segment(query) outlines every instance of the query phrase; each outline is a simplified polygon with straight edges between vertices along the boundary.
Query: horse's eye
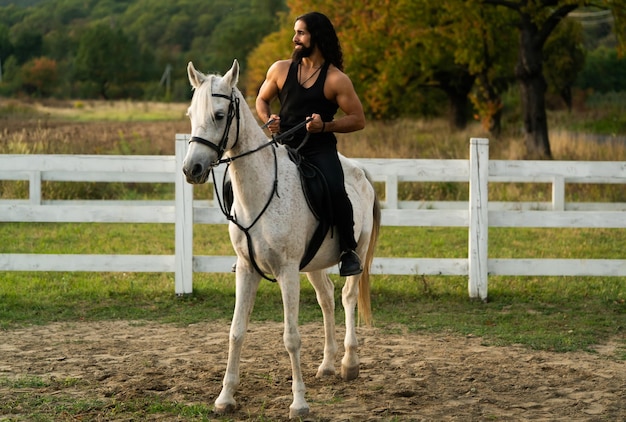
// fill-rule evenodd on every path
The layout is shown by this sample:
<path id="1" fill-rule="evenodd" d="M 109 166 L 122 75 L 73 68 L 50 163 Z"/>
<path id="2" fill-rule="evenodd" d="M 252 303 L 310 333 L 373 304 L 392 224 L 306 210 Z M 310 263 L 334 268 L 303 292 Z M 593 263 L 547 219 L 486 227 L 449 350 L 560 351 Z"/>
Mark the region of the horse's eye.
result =
<path id="1" fill-rule="evenodd" d="M 218 121 L 222 120 L 225 116 L 225 113 L 221 112 L 216 112 L 215 115 L 215 119 Z"/>

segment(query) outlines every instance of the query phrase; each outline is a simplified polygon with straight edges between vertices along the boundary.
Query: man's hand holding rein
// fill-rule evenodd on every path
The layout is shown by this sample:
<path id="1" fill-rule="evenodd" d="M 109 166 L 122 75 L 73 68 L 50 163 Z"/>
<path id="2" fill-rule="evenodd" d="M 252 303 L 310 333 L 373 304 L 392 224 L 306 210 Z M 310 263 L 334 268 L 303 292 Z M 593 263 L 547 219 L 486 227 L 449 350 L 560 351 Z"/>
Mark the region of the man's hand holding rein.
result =
<path id="1" fill-rule="evenodd" d="M 316 113 L 313 113 L 310 117 L 310 119 L 312 119 L 306 126 L 307 131 L 311 133 L 321 133 L 326 131 L 326 124 L 322 119 L 320 115 Z"/>

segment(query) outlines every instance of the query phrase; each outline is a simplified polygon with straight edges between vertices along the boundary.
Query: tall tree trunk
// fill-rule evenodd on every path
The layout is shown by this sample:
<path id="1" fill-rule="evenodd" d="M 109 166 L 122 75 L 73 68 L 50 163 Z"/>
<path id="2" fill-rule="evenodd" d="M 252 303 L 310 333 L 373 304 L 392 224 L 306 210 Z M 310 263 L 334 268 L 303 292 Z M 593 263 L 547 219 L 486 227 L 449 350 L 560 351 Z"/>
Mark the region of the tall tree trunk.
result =
<path id="1" fill-rule="evenodd" d="M 107 88 L 109 84 L 109 82 L 107 81 L 103 81 L 100 85 L 100 94 L 102 99 L 107 100 L 109 99 L 107 93 Z"/>
<path id="2" fill-rule="evenodd" d="M 529 19 L 520 26 L 520 45 L 518 62 L 515 69 L 517 78 L 520 84 L 520 90 L 523 113 L 524 136 L 527 159 L 551 159 L 552 157 L 549 140 L 545 99 L 547 84 L 543 75 L 543 62 L 542 51 L 543 43 L 539 39 L 537 26 Z"/>
<path id="3" fill-rule="evenodd" d="M 462 130 L 466 128 L 470 113 L 470 104 L 466 94 L 448 91 L 449 105 L 449 119 L 451 127 L 457 130 Z"/>
<path id="4" fill-rule="evenodd" d="M 451 70 L 436 72 L 434 76 L 438 82 L 440 87 L 446 94 L 449 100 L 450 112 L 450 123 L 452 128 L 459 130 L 465 129 L 468 121 L 471 114 L 470 103 L 468 96 L 474 84 L 475 77 L 469 73 L 466 69 L 457 67 Z"/>
<path id="5" fill-rule="evenodd" d="M 563 87 L 560 91 L 560 95 L 563 100 L 568 108 L 568 112 L 572 112 L 573 105 L 572 88 L 570 85 Z"/>
<path id="6" fill-rule="evenodd" d="M 552 159 L 549 141 L 545 100 L 547 85 L 543 75 L 543 47 L 547 39 L 559 23 L 571 12 L 580 6 L 579 2 L 556 1 L 502 0 L 481 0 L 485 4 L 507 7 L 519 14 L 518 28 L 520 32 L 520 42 L 518 62 L 515 69 L 516 76 L 520 84 L 524 123 L 524 133 L 527 158 L 540 159 Z"/>

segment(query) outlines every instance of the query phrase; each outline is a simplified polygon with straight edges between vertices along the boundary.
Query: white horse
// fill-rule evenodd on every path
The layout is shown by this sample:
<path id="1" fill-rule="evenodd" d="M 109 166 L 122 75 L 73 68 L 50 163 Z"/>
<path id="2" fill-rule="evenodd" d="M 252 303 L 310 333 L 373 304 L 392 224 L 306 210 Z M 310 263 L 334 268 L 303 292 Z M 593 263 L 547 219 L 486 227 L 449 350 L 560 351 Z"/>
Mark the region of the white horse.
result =
<path id="1" fill-rule="evenodd" d="M 290 159 L 286 148 L 268 140 L 236 86 L 239 78 L 239 66 L 237 60 L 223 77 L 200 73 L 190 61 L 187 71 L 194 93 L 188 113 L 191 123 L 191 142 L 182 168 L 188 183 L 198 184 L 206 182 L 213 167 L 228 162 L 228 173 L 232 181 L 234 200 L 231 210 L 223 207 L 230 221 L 229 233 L 236 255 L 236 299 L 229 339 L 229 356 L 221 393 L 215 402 L 215 411 L 219 413 L 233 412 L 236 407 L 234 394 L 239 382 L 239 365 L 242 346 L 262 273 L 274 276 L 280 287 L 284 311 L 284 343 L 291 360 L 293 401 L 290 406 L 289 418 L 304 416 L 309 413 L 300 363 L 301 341 L 298 326 L 300 284 L 299 273 L 304 271 L 315 289 L 316 296 L 323 313 L 325 340 L 323 360 L 317 372 L 317 377 L 334 375 L 336 351 L 333 283 L 324 270 L 338 263 L 340 253 L 337 236 L 327 235 L 313 259 L 301 271 L 299 265 L 317 224 L 304 196 L 297 167 Z M 354 208 L 354 231 L 358 245 L 356 250 L 365 266 L 361 275 L 347 277 L 342 293 L 346 321 L 345 352 L 341 362 L 341 374 L 344 380 L 355 379 L 359 374 L 355 313 L 357 302 L 360 317 L 368 325 L 371 320 L 369 273 L 380 225 L 380 210 L 374 189 L 363 171 L 356 163 L 341 156 L 347 192 Z"/>

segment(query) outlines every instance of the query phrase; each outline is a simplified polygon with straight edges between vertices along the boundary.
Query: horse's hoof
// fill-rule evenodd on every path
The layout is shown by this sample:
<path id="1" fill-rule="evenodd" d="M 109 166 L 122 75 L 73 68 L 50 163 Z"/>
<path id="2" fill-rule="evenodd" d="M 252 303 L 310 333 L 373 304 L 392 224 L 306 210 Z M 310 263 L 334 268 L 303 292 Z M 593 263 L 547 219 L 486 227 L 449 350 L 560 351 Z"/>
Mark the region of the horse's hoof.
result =
<path id="1" fill-rule="evenodd" d="M 219 404 L 216 403 L 214 409 L 214 413 L 221 415 L 227 414 L 234 413 L 236 409 L 236 405 L 235 403 L 231 403 Z"/>
<path id="2" fill-rule="evenodd" d="M 293 419 L 305 417 L 309 414 L 309 408 L 310 407 L 307 406 L 300 408 L 294 408 L 290 407 L 289 416 L 290 419 Z"/>
<path id="3" fill-rule="evenodd" d="M 334 377 L 335 375 L 335 370 L 333 369 L 319 369 L 316 375 L 316 378 L 321 379 L 321 378 L 330 377 Z"/>
<path id="4" fill-rule="evenodd" d="M 359 374 L 359 366 L 347 367 L 346 367 L 342 365 L 341 370 L 341 375 L 343 380 L 345 381 L 349 381 L 353 380 L 357 378 Z"/>

